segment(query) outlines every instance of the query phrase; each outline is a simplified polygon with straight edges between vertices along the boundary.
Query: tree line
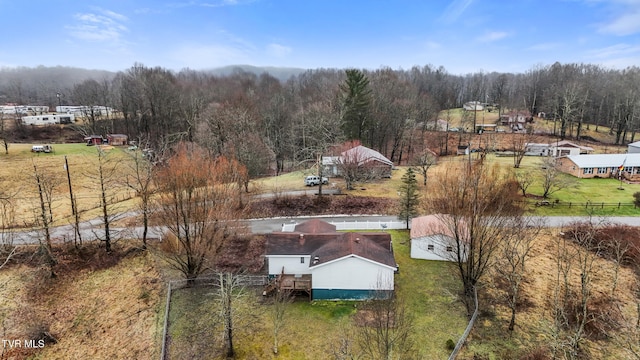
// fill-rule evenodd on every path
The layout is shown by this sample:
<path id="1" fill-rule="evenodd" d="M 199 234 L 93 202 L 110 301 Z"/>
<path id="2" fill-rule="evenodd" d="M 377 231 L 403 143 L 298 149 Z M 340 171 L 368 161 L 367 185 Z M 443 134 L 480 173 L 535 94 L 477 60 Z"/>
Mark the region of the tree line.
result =
<path id="1" fill-rule="evenodd" d="M 638 125 L 638 111 L 640 104 L 640 69 L 636 67 L 618 70 L 590 64 L 554 64 L 546 66 L 537 66 L 523 73 L 478 72 L 464 75 L 450 74 L 444 67 L 416 66 L 408 70 L 316 69 L 293 75 L 284 82 L 267 73 L 257 74 L 238 69 L 229 75 L 221 76 L 209 72 L 186 69 L 176 72 L 160 67 L 148 67 L 138 63 L 119 73 L 79 73 L 76 83 L 56 76 L 61 70 L 53 67 L 49 77 L 41 68 L 34 76 L 34 71 L 2 70 L 6 78 L 0 82 L 0 98 L 4 102 L 23 104 L 109 106 L 120 111 L 114 115 L 87 114 L 87 122 L 77 129 L 85 134 L 126 133 L 132 138 L 145 137 L 158 146 L 185 141 L 197 142 L 213 154 L 231 156 L 243 162 L 252 176 L 269 172 L 267 159 L 277 162 L 276 171 L 313 159 L 330 144 L 346 140 L 359 140 L 366 146 L 374 148 L 395 162 L 406 160 L 420 141 L 415 132 L 435 129 L 440 110 L 462 107 L 465 102 L 474 101 L 490 104 L 495 111 L 518 110 L 537 115 L 541 113 L 558 123 L 554 133 L 562 138 L 582 138 L 584 127 L 605 126 L 614 134 L 618 144 L 634 140 Z"/>

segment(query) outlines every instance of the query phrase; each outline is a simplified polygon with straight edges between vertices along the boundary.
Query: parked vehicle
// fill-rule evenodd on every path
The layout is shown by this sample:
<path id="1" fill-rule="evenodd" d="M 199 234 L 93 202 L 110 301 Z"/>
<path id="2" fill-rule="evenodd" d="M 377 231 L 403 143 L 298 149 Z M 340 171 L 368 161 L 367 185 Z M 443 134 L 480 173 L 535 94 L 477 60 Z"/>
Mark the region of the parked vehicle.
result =
<path id="1" fill-rule="evenodd" d="M 31 151 L 32 152 L 39 152 L 50 153 L 53 151 L 53 147 L 50 145 L 33 145 Z"/>
<path id="2" fill-rule="evenodd" d="M 305 185 L 308 186 L 313 186 L 320 185 L 320 177 L 316 176 L 307 176 L 304 181 Z M 322 184 L 328 184 L 328 178 L 324 177 L 322 177 Z"/>

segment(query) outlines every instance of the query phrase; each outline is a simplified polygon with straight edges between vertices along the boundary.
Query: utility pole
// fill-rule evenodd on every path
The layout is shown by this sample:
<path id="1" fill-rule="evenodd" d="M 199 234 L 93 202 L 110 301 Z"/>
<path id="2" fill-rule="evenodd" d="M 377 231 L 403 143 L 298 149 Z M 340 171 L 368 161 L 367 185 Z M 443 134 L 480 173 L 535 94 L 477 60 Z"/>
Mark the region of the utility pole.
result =
<path id="1" fill-rule="evenodd" d="M 72 187 L 70 173 L 66 154 L 64 158 L 65 159 L 65 163 L 64 167 L 67 174 L 68 184 L 70 195 L 72 214 L 74 217 L 75 224 L 74 243 L 77 247 L 79 241 L 80 246 L 82 244 L 82 240 L 81 235 L 79 228 L 79 216 L 78 212 L 76 208 L 76 202 L 72 191 Z"/>

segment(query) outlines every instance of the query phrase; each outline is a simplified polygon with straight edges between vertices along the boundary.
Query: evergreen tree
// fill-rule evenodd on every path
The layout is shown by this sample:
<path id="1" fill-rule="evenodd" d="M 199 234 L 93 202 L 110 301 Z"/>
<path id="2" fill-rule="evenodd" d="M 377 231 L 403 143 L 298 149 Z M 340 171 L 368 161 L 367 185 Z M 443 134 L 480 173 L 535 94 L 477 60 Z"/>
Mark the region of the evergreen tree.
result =
<path id="1" fill-rule="evenodd" d="M 402 177 L 402 183 L 399 188 L 400 196 L 400 210 L 398 218 L 406 222 L 406 229 L 409 229 L 409 221 L 417 215 L 417 211 L 419 200 L 418 186 L 416 176 L 412 168 L 409 168 Z"/>
<path id="2" fill-rule="evenodd" d="M 364 143 L 366 143 L 365 139 L 368 131 L 369 123 L 369 108 L 371 91 L 369 87 L 369 80 L 365 74 L 361 71 L 356 69 L 348 69 L 346 72 L 347 77 L 344 83 L 340 87 L 342 94 L 342 129 L 347 139 L 352 140 L 359 140 Z"/>

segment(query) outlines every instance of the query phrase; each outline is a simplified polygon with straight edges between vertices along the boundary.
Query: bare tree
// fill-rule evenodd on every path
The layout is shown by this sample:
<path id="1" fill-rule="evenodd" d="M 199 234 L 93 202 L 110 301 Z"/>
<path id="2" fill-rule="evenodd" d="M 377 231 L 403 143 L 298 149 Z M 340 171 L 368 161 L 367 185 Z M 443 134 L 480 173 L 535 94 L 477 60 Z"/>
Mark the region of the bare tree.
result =
<path id="1" fill-rule="evenodd" d="M 425 202 L 427 212 L 436 214 L 445 228 L 452 236 L 450 258 L 454 262 L 464 290 L 464 299 L 470 315 L 473 307 L 474 289 L 482 280 L 487 271 L 494 266 L 502 244 L 511 240 L 519 233 L 513 230 L 521 226 L 522 211 L 515 203 L 516 186 L 510 177 L 495 167 L 489 168 L 481 163 L 466 166 L 460 174 L 445 173 L 440 176 L 434 198 Z"/>
<path id="2" fill-rule="evenodd" d="M 229 272 L 221 272 L 216 275 L 218 285 L 216 293 L 218 301 L 219 318 L 222 325 L 223 335 L 224 351 L 227 359 L 232 359 L 236 357 L 234 340 L 238 337 L 242 336 L 242 331 L 248 331 L 255 327 L 259 318 L 259 314 L 255 306 L 251 306 L 252 303 L 250 294 L 244 284 L 242 274 L 238 274 Z"/>
<path id="3" fill-rule="evenodd" d="M 147 157 L 143 156 L 143 153 L 137 150 L 129 152 L 130 161 L 128 164 L 128 172 L 125 179 L 126 186 L 135 191 L 138 198 L 138 209 L 140 210 L 142 217 L 143 230 L 142 237 L 143 249 L 147 249 L 147 239 L 149 224 L 149 218 L 151 214 L 151 199 L 155 191 L 154 183 L 155 169 L 153 165 Z"/>
<path id="4" fill-rule="evenodd" d="M 554 357 L 561 354 L 570 359 L 580 359 L 583 355 L 582 346 L 587 338 L 587 325 L 595 320 L 590 310 L 593 297 L 593 277 L 596 271 L 595 260 L 601 256 L 600 244 L 596 237 L 596 225 L 591 221 L 569 224 L 569 230 L 561 234 L 556 243 L 556 279 L 552 301 L 553 317 L 552 339 L 551 346 Z M 578 279 L 574 279 L 574 275 L 578 275 Z"/>
<path id="5" fill-rule="evenodd" d="M 516 322 L 516 314 L 520 300 L 520 291 L 521 285 L 526 275 L 526 264 L 530 256 L 530 251 L 535 240 L 539 234 L 542 228 L 542 223 L 536 223 L 532 220 L 522 218 L 516 227 L 504 230 L 517 232 L 501 245 L 498 258 L 495 268 L 500 281 L 504 282 L 504 290 L 506 302 L 511 312 L 508 329 L 512 332 L 515 328 Z"/>
<path id="6" fill-rule="evenodd" d="M 517 183 L 518 187 L 522 193 L 522 197 L 526 197 L 526 193 L 528 188 L 534 183 L 534 178 L 530 173 L 520 170 L 514 170 L 513 174 L 514 178 Z"/>
<path id="7" fill-rule="evenodd" d="M 427 186 L 427 174 L 429 169 L 433 166 L 437 164 L 438 157 L 434 152 L 427 148 L 425 148 L 422 152 L 415 156 L 411 162 L 411 164 L 421 175 L 423 179 L 423 186 Z"/>
<path id="8" fill-rule="evenodd" d="M 557 167 L 555 158 L 549 157 L 543 159 L 541 171 L 542 178 L 542 182 L 541 186 L 543 191 L 542 195 L 545 199 L 557 191 L 570 187 L 575 184 L 575 180 L 563 174 Z"/>
<path id="9" fill-rule="evenodd" d="M 100 241 L 104 242 L 105 250 L 109 253 L 112 249 L 112 242 L 111 225 L 120 215 L 117 208 L 117 194 L 120 182 L 119 181 L 120 172 L 118 159 L 112 156 L 99 146 L 96 146 L 97 157 L 93 168 L 86 171 L 86 175 L 98 185 L 97 190 L 100 202 L 101 218 L 104 229 L 104 234 Z"/>
<path id="10" fill-rule="evenodd" d="M 50 169 L 39 169 L 34 160 L 33 164 L 34 172 L 33 174 L 38 194 L 39 205 L 36 217 L 36 222 L 41 228 L 44 233 L 44 242 L 39 237 L 40 245 L 40 249 L 50 272 L 50 277 L 55 277 L 54 267 L 57 262 L 53 253 L 51 234 L 51 228 L 53 221 L 53 194 L 60 181 Z"/>
<path id="11" fill-rule="evenodd" d="M 512 137 L 512 147 L 514 163 L 514 168 L 519 168 L 522 161 L 527 151 L 527 144 L 531 141 L 532 137 L 524 133 L 522 134 L 514 134 Z M 528 130 L 530 135 L 529 128 Z"/>
<path id="12" fill-rule="evenodd" d="M 11 139 L 12 133 L 7 124 L 7 119 L 5 119 L 4 112 L 0 111 L 0 139 L 2 140 L 2 144 L 6 155 L 7 153 L 8 155 L 9 143 Z"/>
<path id="13" fill-rule="evenodd" d="M 294 300 L 293 294 L 289 290 L 278 288 L 274 296 L 272 307 L 270 314 L 273 326 L 273 339 L 274 337 L 273 350 L 274 354 L 278 354 L 280 335 L 286 323 L 286 313 L 290 303 Z"/>
<path id="14" fill-rule="evenodd" d="M 367 358 L 379 360 L 398 359 L 410 358 L 413 350 L 414 344 L 411 335 L 414 331 L 413 320 L 406 305 L 398 298 L 381 293 L 363 305 L 362 310 L 366 315 L 360 321 L 362 322 L 357 330 L 357 340 L 363 355 Z"/>
<path id="15" fill-rule="evenodd" d="M 173 238 L 163 242 L 167 261 L 190 281 L 196 278 L 214 262 L 223 244 L 236 233 L 244 231 L 236 219 L 241 217 L 241 211 L 233 182 L 226 181 L 229 174 L 229 161 L 223 157 L 212 160 L 203 149 L 192 143 L 178 143 L 175 153 L 168 161 L 166 166 L 158 172 L 158 189 L 157 206 L 159 218 L 168 229 Z"/>

